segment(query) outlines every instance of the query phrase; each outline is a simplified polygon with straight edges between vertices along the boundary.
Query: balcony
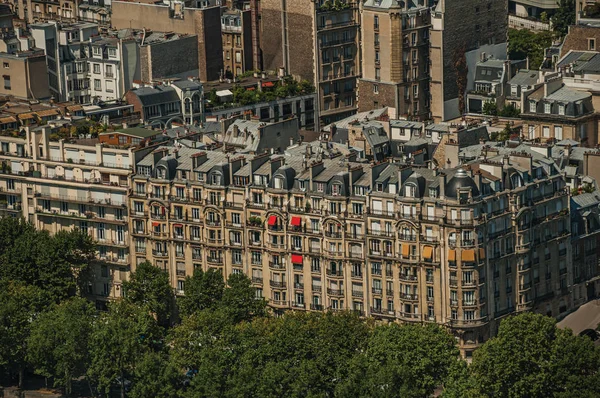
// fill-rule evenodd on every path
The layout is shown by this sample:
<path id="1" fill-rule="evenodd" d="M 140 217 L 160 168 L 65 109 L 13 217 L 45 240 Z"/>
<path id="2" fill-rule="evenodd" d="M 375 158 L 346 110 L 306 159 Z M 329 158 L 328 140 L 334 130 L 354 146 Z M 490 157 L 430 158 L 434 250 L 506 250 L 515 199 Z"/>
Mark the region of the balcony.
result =
<path id="1" fill-rule="evenodd" d="M 342 239 L 343 234 L 341 232 L 329 231 L 325 231 L 325 236 L 329 238 L 336 239 Z"/>
<path id="2" fill-rule="evenodd" d="M 273 288 L 283 289 L 287 287 L 287 286 L 286 282 L 282 281 L 276 281 L 270 280 L 270 286 Z"/>
<path id="3" fill-rule="evenodd" d="M 327 269 L 326 272 L 327 275 L 333 277 L 342 277 L 343 275 L 343 271 L 341 270 L 335 270 Z"/>
<path id="4" fill-rule="evenodd" d="M 168 253 L 165 249 L 165 251 L 159 250 L 152 250 L 152 253 L 154 257 L 168 257 Z"/>
<path id="5" fill-rule="evenodd" d="M 284 270 L 286 269 L 285 264 L 272 262 L 269 262 L 269 268 L 275 270 Z"/>
<path id="6" fill-rule="evenodd" d="M 378 295 L 382 295 L 382 288 L 373 287 L 372 289 L 372 293 Z"/>
<path id="7" fill-rule="evenodd" d="M 294 289 L 303 290 L 304 288 L 304 283 L 300 282 L 295 282 L 294 285 Z"/>
<path id="8" fill-rule="evenodd" d="M 354 290 L 352 292 L 352 297 L 359 298 L 363 298 L 363 294 L 364 295 L 362 291 L 358 291 Z"/>
<path id="9" fill-rule="evenodd" d="M 448 323 L 452 326 L 465 327 L 472 327 L 484 325 L 486 323 L 487 323 L 488 318 L 486 317 L 480 317 L 482 318 L 472 319 L 467 319 L 469 320 L 463 319 L 462 320 L 456 319 L 450 319 Z"/>
<path id="10" fill-rule="evenodd" d="M 327 294 L 333 296 L 343 296 L 344 294 L 343 290 L 334 288 L 327 288 Z"/>
<path id="11" fill-rule="evenodd" d="M 223 258 L 221 257 L 213 257 L 209 256 L 208 258 L 207 256 L 207 262 L 211 264 L 219 265 L 223 265 Z"/>
<path id="12" fill-rule="evenodd" d="M 351 271 L 351 276 L 352 278 L 361 279 L 363 278 L 363 274 L 362 271 L 357 271 L 359 272 L 353 271 Z"/>
<path id="13" fill-rule="evenodd" d="M 318 293 L 322 292 L 322 286 L 318 285 L 312 285 L 312 291 Z"/>
<path id="14" fill-rule="evenodd" d="M 400 280 L 404 281 L 413 282 L 417 282 L 418 278 L 416 275 L 404 274 L 400 274 L 399 276 Z"/>
<path id="15" fill-rule="evenodd" d="M 400 295 L 401 299 L 409 301 L 418 301 L 418 295 L 416 294 L 400 293 Z"/>
<path id="16" fill-rule="evenodd" d="M 310 309 L 314 311 L 322 311 L 323 309 L 323 305 L 321 304 L 316 304 L 312 303 L 314 304 L 310 304 Z"/>

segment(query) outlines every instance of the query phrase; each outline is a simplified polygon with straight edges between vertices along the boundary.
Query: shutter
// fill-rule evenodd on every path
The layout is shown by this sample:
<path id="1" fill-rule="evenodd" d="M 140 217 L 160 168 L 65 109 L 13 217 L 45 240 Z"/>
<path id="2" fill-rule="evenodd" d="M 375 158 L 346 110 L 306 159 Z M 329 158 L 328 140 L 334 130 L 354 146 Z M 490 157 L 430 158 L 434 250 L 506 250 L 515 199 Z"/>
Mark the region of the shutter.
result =
<path id="1" fill-rule="evenodd" d="M 65 169 L 65 179 L 68 180 L 72 180 L 73 178 L 73 170 L 71 169 Z"/>
<path id="2" fill-rule="evenodd" d="M 84 158 L 86 163 L 89 164 L 97 164 L 96 153 L 97 152 L 84 152 Z"/>
<path id="3" fill-rule="evenodd" d="M 56 174 L 55 172 L 55 168 L 53 167 L 47 167 L 47 177 L 50 178 L 54 178 Z"/>
<path id="4" fill-rule="evenodd" d="M 51 160 L 54 160 L 59 161 L 61 158 L 60 154 L 61 155 L 59 147 L 50 147 L 49 150 L 49 155 Z"/>
<path id="5" fill-rule="evenodd" d="M 78 163 L 79 161 L 79 151 L 74 149 L 66 149 L 65 152 L 65 161 L 69 161 L 67 160 L 70 159 L 75 163 Z"/>
<path id="6" fill-rule="evenodd" d="M 131 166 L 131 160 L 129 156 L 127 155 L 122 155 L 122 167 L 125 168 L 130 168 Z"/>
<path id="7" fill-rule="evenodd" d="M 376 215 L 378 211 L 379 213 L 381 213 L 382 209 L 382 202 L 379 200 L 373 200 L 372 205 L 373 203 L 373 211 Z"/>
<path id="8" fill-rule="evenodd" d="M 104 153 L 103 156 L 103 165 L 106 167 L 116 167 L 116 154 L 114 153 Z"/>
<path id="9" fill-rule="evenodd" d="M 11 169 L 12 173 L 16 173 L 24 171 L 23 170 L 21 163 L 18 161 L 12 161 L 11 164 Z"/>

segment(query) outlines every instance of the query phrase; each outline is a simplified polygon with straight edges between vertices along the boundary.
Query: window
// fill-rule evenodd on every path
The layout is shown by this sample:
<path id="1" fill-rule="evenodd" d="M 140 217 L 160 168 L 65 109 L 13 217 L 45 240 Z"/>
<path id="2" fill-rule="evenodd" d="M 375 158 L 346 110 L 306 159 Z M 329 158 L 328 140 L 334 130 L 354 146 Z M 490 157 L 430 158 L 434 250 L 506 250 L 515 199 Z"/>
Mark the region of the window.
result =
<path id="1" fill-rule="evenodd" d="M 535 113 L 536 111 L 536 102 L 534 101 L 530 101 L 529 104 L 529 112 Z"/>
<path id="2" fill-rule="evenodd" d="M 379 90 L 378 85 L 373 85 L 373 92 L 374 94 L 378 94 L 379 92 Z"/>
<path id="3" fill-rule="evenodd" d="M 378 16 L 374 16 L 374 29 L 378 29 L 379 27 L 379 18 Z"/>
<path id="4" fill-rule="evenodd" d="M 93 54 L 96 55 L 101 55 L 101 48 L 96 46 L 94 47 L 93 48 Z"/>
<path id="5" fill-rule="evenodd" d="M 3 65 L 4 68 L 7 69 L 9 68 L 9 64 L 8 62 L 4 62 Z"/>
<path id="6" fill-rule="evenodd" d="M 100 74 L 100 64 L 95 63 L 94 65 L 93 63 L 93 73 L 96 74 Z"/>
<path id="7" fill-rule="evenodd" d="M 595 43 L 595 39 L 588 39 L 588 50 L 591 51 L 595 51 L 596 49 Z"/>
<path id="8" fill-rule="evenodd" d="M 376 80 L 380 80 L 380 70 L 381 69 L 377 68 L 375 70 L 375 78 Z"/>
<path id="9" fill-rule="evenodd" d="M 375 62 L 377 65 L 380 61 L 380 53 L 379 51 L 375 51 Z"/>
<path id="10" fill-rule="evenodd" d="M 544 103 L 544 113 L 549 114 L 551 113 L 551 104 L 549 103 Z"/>
<path id="11" fill-rule="evenodd" d="M 559 104 L 558 107 L 558 114 L 561 115 L 565 115 L 565 105 L 563 104 Z"/>
<path id="12" fill-rule="evenodd" d="M 97 79 L 94 79 L 94 90 L 99 91 L 101 91 L 101 80 Z"/>
<path id="13" fill-rule="evenodd" d="M 114 48 L 109 48 L 108 51 L 108 56 L 112 58 L 115 58 L 116 56 L 116 49 Z"/>
<path id="14" fill-rule="evenodd" d="M 549 138 L 550 136 L 550 130 L 549 126 L 543 126 L 542 131 L 543 129 L 543 137 L 545 138 Z"/>
<path id="15" fill-rule="evenodd" d="M 560 140 L 564 139 L 563 138 L 563 130 L 562 126 L 554 126 L 554 135 L 555 139 Z"/>
<path id="16" fill-rule="evenodd" d="M 6 75 L 3 76 L 4 80 L 4 89 L 9 90 L 11 89 L 11 80 L 10 76 Z"/>
<path id="17" fill-rule="evenodd" d="M 106 65 L 106 77 L 113 77 L 113 65 Z"/>

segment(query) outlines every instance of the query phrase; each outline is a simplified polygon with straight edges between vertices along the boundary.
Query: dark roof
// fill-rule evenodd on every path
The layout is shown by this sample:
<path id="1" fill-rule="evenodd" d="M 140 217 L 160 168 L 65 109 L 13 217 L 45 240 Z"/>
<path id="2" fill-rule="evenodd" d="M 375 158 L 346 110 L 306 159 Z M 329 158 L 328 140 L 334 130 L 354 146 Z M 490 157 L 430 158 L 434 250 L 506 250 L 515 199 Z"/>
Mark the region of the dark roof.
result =
<path id="1" fill-rule="evenodd" d="M 107 135 L 117 133 L 119 133 L 124 135 L 128 135 L 140 138 L 145 138 L 152 137 L 160 133 L 156 131 L 138 127 L 131 127 L 133 128 L 119 129 L 114 132 L 107 132 L 99 134 L 101 135 Z"/>
<path id="2" fill-rule="evenodd" d="M 476 185 L 474 180 L 462 169 L 459 169 L 451 179 L 447 183 L 445 187 L 445 196 L 452 198 L 458 198 L 458 193 L 459 189 L 471 188 L 471 193 L 473 197 L 479 196 L 479 190 Z"/>
<path id="3" fill-rule="evenodd" d="M 156 87 L 144 87 L 132 90 L 132 92 L 136 94 L 140 101 L 144 106 L 156 105 L 165 103 L 178 102 L 180 101 L 179 97 L 176 92 L 174 88 L 166 86 L 158 86 Z"/>
<path id="4" fill-rule="evenodd" d="M 11 16 L 12 18 L 13 13 L 11 10 L 10 6 L 7 4 L 0 4 L 0 16 Z"/>

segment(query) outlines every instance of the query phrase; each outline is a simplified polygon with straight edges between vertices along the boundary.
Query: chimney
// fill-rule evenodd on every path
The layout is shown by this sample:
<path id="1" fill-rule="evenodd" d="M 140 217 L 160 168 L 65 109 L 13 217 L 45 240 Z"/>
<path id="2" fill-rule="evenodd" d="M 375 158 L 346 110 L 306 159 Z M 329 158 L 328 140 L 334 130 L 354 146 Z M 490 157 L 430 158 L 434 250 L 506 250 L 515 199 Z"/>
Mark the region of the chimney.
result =
<path id="1" fill-rule="evenodd" d="M 207 160 L 207 153 L 203 151 L 202 151 L 191 156 L 192 160 L 192 168 L 194 169 L 196 168 L 202 164 Z"/>
<path id="2" fill-rule="evenodd" d="M 334 124 L 332 124 L 330 128 L 330 137 L 333 142 L 335 135 L 337 131 L 337 126 Z M 349 143 L 349 140 L 348 141 Z"/>
<path id="3" fill-rule="evenodd" d="M 486 54 L 485 52 L 481 52 L 480 56 L 480 60 L 481 62 L 485 62 L 487 60 L 486 58 Z"/>
<path id="4" fill-rule="evenodd" d="M 447 179 L 446 173 L 442 172 L 440 172 L 439 175 L 439 188 L 440 198 L 443 199 L 445 198 L 445 187 Z"/>
<path id="5" fill-rule="evenodd" d="M 237 138 L 239 134 L 239 128 L 237 124 L 234 124 L 233 127 L 233 137 L 236 137 Z"/>

